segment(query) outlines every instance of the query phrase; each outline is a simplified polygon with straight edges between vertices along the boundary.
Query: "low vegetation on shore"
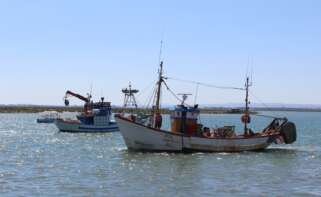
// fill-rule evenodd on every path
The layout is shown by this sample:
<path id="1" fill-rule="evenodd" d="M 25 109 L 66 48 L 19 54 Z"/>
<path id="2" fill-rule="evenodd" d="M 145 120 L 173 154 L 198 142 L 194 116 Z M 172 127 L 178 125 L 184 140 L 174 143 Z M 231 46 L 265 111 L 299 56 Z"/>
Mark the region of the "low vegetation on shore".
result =
<path id="1" fill-rule="evenodd" d="M 37 113 L 47 111 L 68 112 L 79 112 L 83 111 L 83 107 L 81 106 L 72 106 L 68 107 L 60 106 L 19 106 L 7 105 L 9 106 L 2 105 L 4 106 L 0 106 L 0 113 Z M 200 109 L 201 113 L 219 114 L 226 113 L 234 113 L 238 114 L 239 113 L 243 113 L 243 110 L 241 109 L 218 108 L 217 108 L 202 108 Z M 150 110 L 141 108 L 135 109 L 127 109 L 119 107 L 113 107 L 113 112 L 115 113 L 128 112 L 147 112 Z M 170 109 L 162 109 L 163 114 L 168 114 L 170 111 Z"/>
<path id="2" fill-rule="evenodd" d="M 21 106 L 9 105 L 3 105 L 1 106 L 0 107 L 0 113 L 37 113 L 46 111 L 69 112 L 79 112 L 83 111 L 83 107 L 81 106 L 71 106 L 67 107 L 63 106 L 31 106 L 25 105 Z M 206 114 L 240 114 L 244 112 L 244 110 L 242 109 L 222 108 L 200 108 L 201 113 Z M 321 109 L 316 109 L 294 108 L 253 108 L 251 113 L 257 113 L 257 111 L 285 111 L 306 112 L 321 112 Z M 149 110 L 147 109 L 141 109 L 143 108 L 135 109 L 125 109 L 121 107 L 117 107 L 113 106 L 113 112 L 115 113 L 128 112 L 126 113 L 132 112 L 136 113 L 137 112 L 146 112 Z M 168 114 L 170 111 L 170 109 L 166 108 L 161 111 L 165 114 Z"/>

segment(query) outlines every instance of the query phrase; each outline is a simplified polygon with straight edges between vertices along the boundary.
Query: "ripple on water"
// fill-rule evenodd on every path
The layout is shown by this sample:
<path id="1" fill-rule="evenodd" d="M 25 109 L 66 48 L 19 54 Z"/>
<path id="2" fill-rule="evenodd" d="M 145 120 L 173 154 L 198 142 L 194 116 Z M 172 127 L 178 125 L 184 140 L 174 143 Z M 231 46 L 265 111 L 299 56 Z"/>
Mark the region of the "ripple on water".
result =
<path id="1" fill-rule="evenodd" d="M 141 153 L 128 151 L 119 133 L 107 134 L 77 134 L 59 133 L 54 125 L 40 125 L 35 123 L 36 114 L 0 114 L 0 196 L 141 196 L 214 196 L 285 196 L 320 196 L 321 174 L 321 137 L 318 128 L 321 124 L 320 113 L 289 113 L 285 115 L 297 123 L 298 131 L 298 142 L 289 146 L 273 146 L 268 150 L 261 152 L 227 153 L 198 153 L 184 154 L 162 153 Z M 220 115 L 211 120 L 208 115 L 203 115 L 204 124 L 218 125 L 228 122 L 239 122 L 239 117 L 232 115 Z M 266 122 L 263 118 L 255 127 L 263 127 Z"/>

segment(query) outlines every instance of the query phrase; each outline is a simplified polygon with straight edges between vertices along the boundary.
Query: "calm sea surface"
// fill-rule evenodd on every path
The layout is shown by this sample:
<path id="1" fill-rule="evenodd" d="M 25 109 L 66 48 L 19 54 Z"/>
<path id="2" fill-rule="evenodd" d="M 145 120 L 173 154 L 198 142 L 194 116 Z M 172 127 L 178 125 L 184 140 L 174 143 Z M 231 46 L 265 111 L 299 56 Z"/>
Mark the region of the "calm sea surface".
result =
<path id="1" fill-rule="evenodd" d="M 298 141 L 292 145 L 273 146 L 263 152 L 225 153 L 196 153 L 192 154 L 142 153 L 128 152 L 119 133 L 105 134 L 80 134 L 60 133 L 53 124 L 36 124 L 37 114 L 0 114 L 0 196 L 142 196 L 321 196 L 321 113 L 275 112 L 264 112 L 268 114 L 286 116 L 297 124 L 298 132 Z M 201 115 L 201 122 L 210 127 L 234 124 L 241 130 L 240 115 Z M 258 117 L 253 119 L 255 123 L 252 127 L 258 129 L 263 128 L 268 123 L 268 119 Z M 164 126 L 168 128 L 168 118 Z"/>

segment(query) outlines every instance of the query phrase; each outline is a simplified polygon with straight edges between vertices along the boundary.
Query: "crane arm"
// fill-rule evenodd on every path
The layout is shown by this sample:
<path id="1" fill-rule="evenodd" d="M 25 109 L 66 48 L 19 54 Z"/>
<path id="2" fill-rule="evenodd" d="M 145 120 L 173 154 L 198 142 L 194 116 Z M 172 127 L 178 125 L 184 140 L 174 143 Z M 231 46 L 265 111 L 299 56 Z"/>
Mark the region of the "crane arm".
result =
<path id="1" fill-rule="evenodd" d="M 68 90 L 65 95 L 65 100 L 68 96 L 69 95 L 74 96 L 75 97 L 85 102 L 85 103 L 89 103 L 90 101 L 90 95 L 88 98 L 81 95 Z"/>

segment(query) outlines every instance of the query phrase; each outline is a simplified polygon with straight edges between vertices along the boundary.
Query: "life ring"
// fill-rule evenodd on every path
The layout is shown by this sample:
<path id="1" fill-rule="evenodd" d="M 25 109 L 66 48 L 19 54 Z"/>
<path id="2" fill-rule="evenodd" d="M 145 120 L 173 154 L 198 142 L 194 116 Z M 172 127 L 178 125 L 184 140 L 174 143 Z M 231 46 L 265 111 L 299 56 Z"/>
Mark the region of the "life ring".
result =
<path id="1" fill-rule="evenodd" d="M 247 124 L 251 123 L 251 118 L 248 114 L 244 114 L 241 118 L 242 123 L 249 123 Z"/>

